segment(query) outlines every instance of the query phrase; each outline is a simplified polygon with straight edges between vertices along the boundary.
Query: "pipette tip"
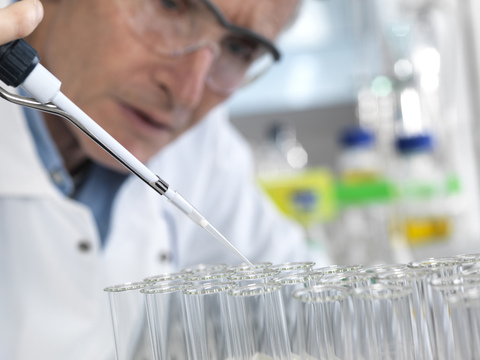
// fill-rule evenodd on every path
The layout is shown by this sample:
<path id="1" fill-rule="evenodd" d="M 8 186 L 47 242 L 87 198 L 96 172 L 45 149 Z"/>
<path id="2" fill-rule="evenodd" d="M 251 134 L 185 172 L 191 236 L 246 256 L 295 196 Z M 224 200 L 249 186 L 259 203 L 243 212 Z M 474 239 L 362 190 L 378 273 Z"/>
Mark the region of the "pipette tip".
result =
<path id="1" fill-rule="evenodd" d="M 247 258 L 228 241 L 223 235 L 210 224 L 203 228 L 208 232 L 225 246 L 232 252 L 234 253 L 250 266 L 253 268 L 254 266 Z"/>

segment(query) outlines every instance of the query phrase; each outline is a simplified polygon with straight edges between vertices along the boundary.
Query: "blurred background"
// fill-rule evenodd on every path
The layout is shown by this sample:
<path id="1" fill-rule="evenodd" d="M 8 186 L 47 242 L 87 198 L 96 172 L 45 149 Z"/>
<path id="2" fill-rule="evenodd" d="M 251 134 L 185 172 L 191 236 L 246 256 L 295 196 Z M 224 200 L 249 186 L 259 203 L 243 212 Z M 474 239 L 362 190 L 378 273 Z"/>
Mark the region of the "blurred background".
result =
<path id="1" fill-rule="evenodd" d="M 256 82 L 235 94 L 229 102 L 232 122 L 252 145 L 258 181 L 280 210 L 303 226 L 313 250 L 327 250 L 336 264 L 357 263 L 368 264 L 411 261 L 430 257 L 480 252 L 479 138 L 480 114 L 480 26 L 477 20 L 480 16 L 480 3 L 475 0 L 304 0 L 297 22 L 280 37 L 279 45 L 283 55 L 280 63 Z"/>

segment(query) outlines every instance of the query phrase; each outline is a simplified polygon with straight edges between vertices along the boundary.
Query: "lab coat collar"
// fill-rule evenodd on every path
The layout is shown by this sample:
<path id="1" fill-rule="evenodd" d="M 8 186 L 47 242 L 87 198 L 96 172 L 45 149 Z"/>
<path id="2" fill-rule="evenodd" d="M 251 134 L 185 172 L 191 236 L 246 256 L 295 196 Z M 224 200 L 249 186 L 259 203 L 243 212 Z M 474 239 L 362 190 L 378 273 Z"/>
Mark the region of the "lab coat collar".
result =
<path id="1" fill-rule="evenodd" d="M 19 196 L 61 196 L 60 192 L 55 188 L 51 181 L 48 173 L 44 168 L 37 153 L 33 139 L 27 125 L 23 110 L 20 106 L 8 102 L 0 98 L 0 165 L 1 169 L 0 182 L 0 195 Z"/>

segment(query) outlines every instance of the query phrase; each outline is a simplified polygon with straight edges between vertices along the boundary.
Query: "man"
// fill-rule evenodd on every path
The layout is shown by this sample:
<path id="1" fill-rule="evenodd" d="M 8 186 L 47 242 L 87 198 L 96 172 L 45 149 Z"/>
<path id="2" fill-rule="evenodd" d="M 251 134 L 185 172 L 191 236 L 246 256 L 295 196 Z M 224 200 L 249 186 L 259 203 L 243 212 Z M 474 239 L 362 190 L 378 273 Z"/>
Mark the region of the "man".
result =
<path id="1" fill-rule="evenodd" d="M 255 60 L 276 60 L 279 54 L 271 43 L 291 19 L 297 6 L 297 0 L 43 0 L 44 19 L 27 39 L 38 51 L 43 65 L 62 81 L 62 92 L 138 158 L 168 182 L 193 204 L 250 260 L 279 262 L 305 260 L 309 257 L 300 231 L 278 215 L 252 183 L 249 155 L 245 144 L 227 122 L 221 104 L 236 89 L 259 74 L 251 69 Z M 134 176 L 129 176 L 118 162 L 65 120 L 0 101 L 0 270 L 2 289 L 0 300 L 0 359 L 111 359 L 113 352 L 110 322 L 104 287 L 204 262 L 239 263 L 238 259 Z M 3 35 L 3 42 L 27 34 L 43 13 L 26 0 L 14 4 L 16 12 L 30 14 L 29 5 L 35 8 L 19 32 Z"/>

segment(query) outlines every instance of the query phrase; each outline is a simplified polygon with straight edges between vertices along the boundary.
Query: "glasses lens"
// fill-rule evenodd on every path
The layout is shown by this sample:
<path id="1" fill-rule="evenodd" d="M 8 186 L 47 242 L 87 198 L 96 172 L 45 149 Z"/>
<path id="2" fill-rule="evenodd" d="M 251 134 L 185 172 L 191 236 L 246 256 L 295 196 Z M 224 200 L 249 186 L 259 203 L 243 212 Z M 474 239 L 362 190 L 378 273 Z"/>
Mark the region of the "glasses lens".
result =
<path id="1" fill-rule="evenodd" d="M 208 84 L 215 90 L 226 93 L 230 92 L 235 88 L 251 81 L 267 70 L 274 61 L 274 57 L 270 49 L 253 36 L 230 30 L 225 27 L 214 12 L 201 0 L 114 0 L 125 20 L 135 36 L 150 49 L 158 54 L 170 56 L 178 56 L 195 51 L 204 46 L 213 47 L 216 54 L 216 60 L 211 70 Z"/>
<path id="2" fill-rule="evenodd" d="M 203 39 L 207 23 L 216 23 L 215 17 L 202 1 L 196 0 L 113 0 L 117 3 L 118 7 L 134 34 L 151 49 L 158 53 L 165 54 L 179 53 L 182 49 L 191 47 Z"/>
<path id="3" fill-rule="evenodd" d="M 212 68 L 209 80 L 209 85 L 216 90 L 228 93 L 239 87 L 250 83 L 263 74 L 274 64 L 275 60 L 273 54 L 266 49 L 263 44 L 259 43 L 254 44 L 251 40 L 242 44 L 243 48 L 228 46 L 224 43 L 216 62 Z"/>

